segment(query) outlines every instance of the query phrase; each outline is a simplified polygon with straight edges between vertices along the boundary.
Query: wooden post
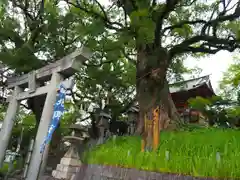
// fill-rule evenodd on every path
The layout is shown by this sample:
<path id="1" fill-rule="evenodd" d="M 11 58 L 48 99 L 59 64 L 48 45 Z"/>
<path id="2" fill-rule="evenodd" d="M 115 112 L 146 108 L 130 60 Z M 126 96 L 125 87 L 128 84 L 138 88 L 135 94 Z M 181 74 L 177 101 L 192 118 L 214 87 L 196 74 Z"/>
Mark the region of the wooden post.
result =
<path id="1" fill-rule="evenodd" d="M 160 110 L 158 106 L 157 108 L 153 109 L 152 112 L 153 118 L 148 120 L 147 115 L 145 115 L 144 120 L 144 130 L 141 142 L 141 150 L 143 153 L 146 149 L 149 150 L 154 149 L 152 150 L 156 151 L 159 145 L 159 137 L 160 133 L 159 120 L 159 116 Z"/>
<path id="2" fill-rule="evenodd" d="M 60 74 L 55 72 L 52 76 L 51 81 L 46 99 L 41 119 L 35 140 L 34 148 L 27 175 L 26 180 L 37 180 L 38 176 L 42 177 L 41 176 L 44 170 L 46 163 L 48 152 L 48 146 L 46 146 L 45 151 L 41 155 L 40 150 L 41 144 L 43 143 L 45 138 L 47 135 L 49 126 L 51 122 L 52 118 L 54 105 L 56 100 L 57 91 L 57 87 L 60 83 L 62 79 Z M 42 164 L 42 167 L 40 173 L 39 172 L 41 166 Z"/>
<path id="3" fill-rule="evenodd" d="M 0 149 L 0 168 L 4 160 L 5 156 L 5 151 L 7 150 L 8 144 L 10 140 L 12 131 L 14 124 L 16 116 L 20 103 L 16 98 L 19 93 L 21 92 L 21 88 L 20 88 L 17 86 L 16 86 L 13 93 L 13 97 L 10 102 L 8 106 L 8 107 L 4 121 L 0 133 L 1 140 L 0 141 L 1 142 Z"/>
<path id="4" fill-rule="evenodd" d="M 159 115 L 160 111 L 158 106 L 157 108 L 153 110 L 153 150 L 155 150 L 156 151 L 159 145 L 159 134 L 160 136 L 159 127 Z"/>
<path id="5" fill-rule="evenodd" d="M 150 118 L 149 120 L 146 114 L 145 116 L 144 121 L 144 131 L 142 139 L 142 143 L 141 150 L 143 152 L 146 150 L 150 151 L 151 149 L 152 151 L 153 135 L 153 122 Z"/>
<path id="6" fill-rule="evenodd" d="M 148 151 L 152 151 L 153 137 L 153 120 L 151 119 L 146 118 L 147 126 L 147 131 L 148 133 L 146 145 L 146 150 Z"/>
<path id="7" fill-rule="evenodd" d="M 147 133 L 147 125 L 146 114 L 144 117 L 144 128 L 142 137 L 141 142 L 141 152 L 144 152 L 146 147 L 146 143 Z"/>

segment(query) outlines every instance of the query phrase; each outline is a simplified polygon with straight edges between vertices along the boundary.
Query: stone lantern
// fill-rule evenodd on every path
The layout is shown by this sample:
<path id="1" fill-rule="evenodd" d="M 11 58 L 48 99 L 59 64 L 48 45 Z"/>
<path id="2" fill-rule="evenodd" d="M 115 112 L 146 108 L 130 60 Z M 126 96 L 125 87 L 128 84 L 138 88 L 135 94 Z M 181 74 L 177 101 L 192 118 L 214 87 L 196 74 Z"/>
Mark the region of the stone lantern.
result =
<path id="1" fill-rule="evenodd" d="M 15 158 L 20 156 L 21 155 L 16 152 L 10 151 L 11 150 L 6 150 L 6 155 L 5 156 L 4 163 L 7 163 L 8 165 L 8 172 L 11 172 L 14 168 L 14 161 L 17 159 Z"/>
<path id="2" fill-rule="evenodd" d="M 52 176 L 57 179 L 64 179 L 69 180 L 79 171 L 81 164 L 79 153 L 79 145 L 83 145 L 82 144 L 84 140 L 89 138 L 88 131 L 87 133 L 87 128 L 77 124 L 75 124 L 71 126 L 70 129 L 72 129 L 72 133 L 71 136 L 66 136 L 62 139 L 65 141 L 67 141 L 71 143 L 71 144 L 68 150 L 65 154 L 63 158 L 61 160 L 59 165 L 58 163 L 56 170 L 55 169 L 52 173 Z"/>
<path id="3" fill-rule="evenodd" d="M 130 135 L 134 134 L 136 129 L 137 121 L 139 110 L 140 109 L 136 106 L 134 106 L 130 108 L 127 112 L 128 117 L 128 121 L 129 125 L 128 130 L 129 135 Z"/>
<path id="4" fill-rule="evenodd" d="M 97 128 L 98 126 L 100 132 L 100 136 L 98 141 L 97 144 L 101 144 L 103 143 L 105 138 L 108 136 L 109 132 L 109 122 L 111 118 L 111 115 L 103 111 L 101 111 L 99 115 L 99 121 L 97 125 Z"/>

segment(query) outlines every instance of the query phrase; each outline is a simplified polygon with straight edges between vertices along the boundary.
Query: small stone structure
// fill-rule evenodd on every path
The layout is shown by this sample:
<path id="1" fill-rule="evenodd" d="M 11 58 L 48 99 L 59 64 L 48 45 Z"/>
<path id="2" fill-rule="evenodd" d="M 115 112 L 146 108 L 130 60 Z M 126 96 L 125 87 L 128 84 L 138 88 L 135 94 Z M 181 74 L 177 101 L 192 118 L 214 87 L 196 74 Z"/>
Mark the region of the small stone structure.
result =
<path id="1" fill-rule="evenodd" d="M 128 129 L 128 133 L 129 135 L 133 135 L 135 133 L 136 129 L 138 115 L 139 109 L 137 106 L 135 106 L 131 107 L 127 112 L 128 118 L 128 125 L 129 123 Z"/>
<path id="2" fill-rule="evenodd" d="M 86 128 L 85 128 L 80 125 L 75 124 L 70 127 L 73 131 L 71 136 L 66 136 L 64 137 L 64 141 L 67 141 L 71 143 L 69 150 L 66 153 L 62 159 L 61 160 L 59 165 L 58 163 L 56 170 L 55 169 L 52 173 L 52 176 L 57 179 L 63 179 L 70 180 L 79 170 L 81 166 L 81 163 L 79 154 L 79 150 L 78 146 L 82 144 L 85 139 L 89 138 Z"/>
<path id="3" fill-rule="evenodd" d="M 108 137 L 109 131 L 109 122 L 111 118 L 111 116 L 107 113 L 106 113 L 103 111 L 101 111 L 99 117 L 99 123 L 98 121 L 97 127 L 98 127 L 100 132 L 100 136 L 98 141 L 97 144 L 101 144 L 105 142 L 103 141 Z"/>

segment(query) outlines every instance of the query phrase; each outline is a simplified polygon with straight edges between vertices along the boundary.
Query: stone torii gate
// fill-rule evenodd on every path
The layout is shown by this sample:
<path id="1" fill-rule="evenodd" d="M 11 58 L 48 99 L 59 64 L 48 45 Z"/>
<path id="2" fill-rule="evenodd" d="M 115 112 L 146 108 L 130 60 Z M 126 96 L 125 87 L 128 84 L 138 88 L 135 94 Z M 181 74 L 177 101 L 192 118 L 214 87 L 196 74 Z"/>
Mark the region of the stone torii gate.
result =
<path id="1" fill-rule="evenodd" d="M 19 77 L 13 77 L 8 79 L 8 89 L 14 89 L 12 95 L 9 99 L 9 104 L 1 131 L 0 132 L 0 138 L 1 142 L 0 149 L 0 165 L 2 164 L 5 156 L 5 152 L 7 149 L 10 140 L 15 118 L 21 101 L 24 100 L 45 95 L 46 97 L 43 108 L 41 118 L 39 123 L 32 154 L 27 175 L 26 180 L 36 180 L 41 174 L 45 168 L 48 154 L 48 149 L 47 146 L 43 154 L 40 153 L 40 147 L 44 140 L 47 134 L 49 125 L 50 125 L 53 113 L 53 110 L 56 99 L 57 92 L 57 88 L 60 83 L 65 83 L 65 85 L 70 86 L 71 82 L 66 79 L 72 76 L 78 71 L 81 66 L 83 61 L 85 61 L 90 58 L 91 54 L 87 48 L 82 47 L 76 51 L 70 54 L 55 62 L 44 67 L 26 74 Z M 46 82 L 50 81 L 50 83 Z M 27 87 L 27 91 L 25 90 Z"/>

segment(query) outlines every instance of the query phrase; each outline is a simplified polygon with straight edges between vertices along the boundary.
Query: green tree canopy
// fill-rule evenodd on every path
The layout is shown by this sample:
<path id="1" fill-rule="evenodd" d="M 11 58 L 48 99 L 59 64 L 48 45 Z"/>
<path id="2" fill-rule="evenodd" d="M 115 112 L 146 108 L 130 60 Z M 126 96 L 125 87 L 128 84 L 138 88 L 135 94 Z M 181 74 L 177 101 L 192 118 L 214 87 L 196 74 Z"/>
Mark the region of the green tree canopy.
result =
<path id="1" fill-rule="evenodd" d="M 102 21 L 94 17 L 74 6 L 67 6 L 66 4 L 50 1 L 6 1 L 1 4 L 1 31 L 2 31 L 0 60 L 17 74 L 26 73 L 32 70 L 39 68 L 60 58 L 74 50 L 83 44 L 88 47 L 94 52 L 93 58 L 86 62 L 77 76 L 77 91 L 74 95 L 75 104 L 79 105 L 78 110 L 81 103 L 94 103 L 101 106 L 101 99 L 107 99 L 108 94 L 111 94 L 111 108 L 118 114 L 125 111 L 135 98 L 136 70 L 136 53 L 134 49 L 134 41 L 131 40 L 133 44 L 124 47 L 123 42 L 131 39 L 131 36 L 122 32 L 113 32 L 106 28 Z M 185 72 L 190 73 L 191 70 L 183 66 L 182 62 L 184 58 L 180 57 L 175 59 L 170 68 L 168 77 L 172 80 L 178 79 L 182 79 L 181 74 Z M 118 16 L 118 9 L 110 9 L 113 16 Z"/>
<path id="2" fill-rule="evenodd" d="M 75 1 L 64 0 L 72 7 L 76 7 L 80 11 L 87 14 L 94 19 L 92 22 L 93 26 L 99 23 L 99 36 L 103 35 L 106 33 L 103 29 L 108 30 L 116 39 L 111 47 L 118 48 L 117 55 L 121 49 L 124 54 L 135 54 L 136 58 L 136 83 L 137 97 L 140 107 L 140 121 L 139 130 L 143 128 L 144 113 L 150 113 L 152 108 L 161 105 L 169 115 L 171 103 L 167 95 L 168 91 L 164 90 L 166 86 L 166 76 L 169 68 L 180 56 L 191 55 L 197 57 L 209 54 L 214 54 L 222 50 L 227 50 L 231 52 L 240 47 L 239 42 L 240 41 L 239 30 L 240 2 L 226 1 L 200 1 L 192 0 L 188 1 L 178 0 L 159 1 L 145 0 L 130 1 L 120 0 L 111 1 L 109 6 L 105 6 L 96 0 L 92 1 L 79 0 Z"/>
<path id="3" fill-rule="evenodd" d="M 2 35 L 0 39 L 1 51 L 0 60 L 17 73 L 25 73 L 37 68 L 62 57 L 81 45 L 89 47 L 93 53 L 93 58 L 86 62 L 78 76 L 78 96 L 81 101 L 88 99 L 99 102 L 99 99 L 104 98 L 111 94 L 113 104 L 128 103 L 133 98 L 126 98 L 126 94 L 131 94 L 137 84 L 137 98 L 142 112 L 146 112 L 149 104 L 157 102 L 167 102 L 162 101 L 166 95 L 156 95 L 162 90 L 167 73 L 180 73 L 188 71 L 182 64 L 183 59 L 189 54 L 197 57 L 207 54 L 213 54 L 221 50 L 233 51 L 239 47 L 239 2 L 213 1 L 209 2 L 192 0 L 188 1 L 174 0 L 161 2 L 148 0 L 128 1 L 121 0 L 112 2 L 110 6 L 104 6 L 96 0 L 92 1 L 79 0 L 75 1 L 29 1 L 11 0 L 2 2 L 0 30 Z"/>
<path id="4" fill-rule="evenodd" d="M 222 94 L 226 97 L 230 97 L 234 99 L 236 99 L 240 97 L 240 60 L 238 56 L 235 56 L 234 59 L 234 63 L 230 65 L 226 72 L 224 72 L 222 80 L 220 82 L 220 89 Z"/>
<path id="5" fill-rule="evenodd" d="M 206 98 L 198 97 L 189 99 L 189 103 L 190 107 L 196 109 L 200 111 L 208 118 L 209 124 L 209 125 L 213 125 L 216 123 L 223 124 L 227 122 L 234 124 L 238 123 L 240 113 L 240 109 L 239 102 L 217 96 L 214 96 L 210 98 Z"/>

